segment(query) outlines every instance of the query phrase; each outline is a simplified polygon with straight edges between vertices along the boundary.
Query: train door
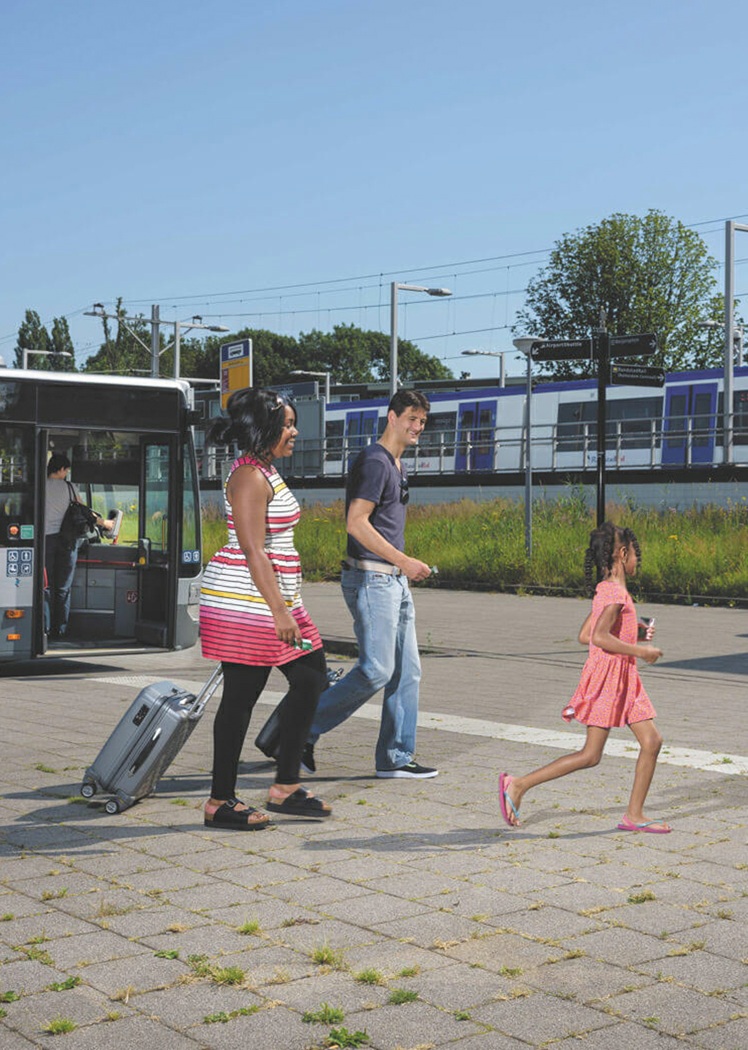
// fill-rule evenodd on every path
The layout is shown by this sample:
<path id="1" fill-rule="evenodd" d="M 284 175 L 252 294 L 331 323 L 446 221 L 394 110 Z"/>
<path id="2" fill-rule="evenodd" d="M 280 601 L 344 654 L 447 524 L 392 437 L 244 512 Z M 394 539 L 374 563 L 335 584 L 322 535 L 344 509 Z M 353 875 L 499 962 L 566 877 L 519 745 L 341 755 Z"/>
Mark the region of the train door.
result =
<path id="1" fill-rule="evenodd" d="M 459 405 L 457 419 L 457 442 L 455 452 L 455 471 L 491 470 L 494 466 L 494 438 L 496 422 L 496 400 L 491 401 L 464 402 Z"/>
<path id="2" fill-rule="evenodd" d="M 346 471 L 350 470 L 353 463 L 361 450 L 377 438 L 378 418 L 379 414 L 377 409 L 362 409 L 346 412 L 345 429 L 345 445 L 347 452 Z"/>
<path id="3" fill-rule="evenodd" d="M 663 432 L 662 465 L 675 465 L 708 464 L 714 461 L 715 431 L 718 386 L 716 382 L 680 384 L 668 388 L 666 392 Z"/>

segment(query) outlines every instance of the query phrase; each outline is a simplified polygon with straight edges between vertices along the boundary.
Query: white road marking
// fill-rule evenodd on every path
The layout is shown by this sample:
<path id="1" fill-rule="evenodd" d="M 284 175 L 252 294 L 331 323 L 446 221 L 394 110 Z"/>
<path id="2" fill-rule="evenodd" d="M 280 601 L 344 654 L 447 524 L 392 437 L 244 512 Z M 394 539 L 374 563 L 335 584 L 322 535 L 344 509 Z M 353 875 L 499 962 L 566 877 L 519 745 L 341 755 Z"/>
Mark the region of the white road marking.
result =
<path id="1" fill-rule="evenodd" d="M 446 714 L 419 712 L 418 726 L 425 729 L 444 731 L 485 738 L 532 744 L 562 750 L 567 752 L 579 749 L 584 742 L 584 734 L 576 727 L 563 731 L 552 730 Z M 658 759 L 661 763 L 729 775 L 748 775 L 748 757 L 725 752 L 712 752 L 691 748 L 665 745 Z M 606 754 L 634 760 L 638 757 L 638 747 L 632 736 L 630 741 L 609 738 L 606 747 Z M 113 685 L 124 685 L 141 688 L 153 683 L 155 678 L 142 676 L 113 676 L 93 678 L 88 680 Z M 366 703 L 351 716 L 379 722 L 381 715 L 381 705 Z M 284 695 L 279 692 L 265 691 L 257 703 L 274 707 Z M 180 685 L 193 691 L 199 690 L 204 682 L 180 681 Z"/>

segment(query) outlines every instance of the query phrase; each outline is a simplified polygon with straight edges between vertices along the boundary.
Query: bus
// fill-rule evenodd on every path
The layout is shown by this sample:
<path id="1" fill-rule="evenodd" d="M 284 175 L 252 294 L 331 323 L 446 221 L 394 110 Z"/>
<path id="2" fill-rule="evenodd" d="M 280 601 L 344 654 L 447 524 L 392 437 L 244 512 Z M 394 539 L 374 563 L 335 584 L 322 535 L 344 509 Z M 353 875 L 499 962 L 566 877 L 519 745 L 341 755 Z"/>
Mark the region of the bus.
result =
<path id="1" fill-rule="evenodd" d="M 195 644 L 198 634 L 197 617 L 202 566 L 200 506 L 192 425 L 195 419 L 190 385 L 180 380 L 126 378 L 42 371 L 1 369 L 0 374 L 0 665 L 45 656 L 70 657 L 113 652 L 183 649 Z M 53 642 L 48 636 L 49 615 L 45 603 L 46 574 L 44 569 L 46 465 L 54 453 L 64 454 L 71 462 L 70 478 L 82 502 L 106 518 L 116 517 L 119 532 L 111 541 L 99 536 L 80 545 L 72 587 L 70 614 L 65 638 Z"/>

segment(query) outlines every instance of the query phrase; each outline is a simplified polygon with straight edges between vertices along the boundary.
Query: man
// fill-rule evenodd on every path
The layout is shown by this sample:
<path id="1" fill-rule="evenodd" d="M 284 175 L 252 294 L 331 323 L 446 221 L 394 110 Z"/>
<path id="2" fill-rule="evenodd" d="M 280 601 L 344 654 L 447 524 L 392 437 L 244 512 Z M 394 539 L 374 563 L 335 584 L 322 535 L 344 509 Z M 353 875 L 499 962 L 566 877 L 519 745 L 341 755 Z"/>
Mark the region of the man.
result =
<path id="1" fill-rule="evenodd" d="M 72 500 L 80 501 L 80 497 L 68 478 L 71 465 L 69 458 L 63 453 L 53 453 L 48 460 L 45 500 L 45 568 L 46 572 L 45 599 L 45 625 L 50 640 L 64 639 L 67 633 L 71 602 L 71 590 L 78 558 L 78 544 L 71 549 L 60 534 L 64 517 Z M 112 529 L 115 522 L 96 514 L 97 524 L 104 529 Z"/>
<path id="2" fill-rule="evenodd" d="M 437 776 L 438 770 L 417 764 L 414 758 L 419 689 L 421 670 L 415 628 L 415 612 L 408 581 L 420 582 L 432 573 L 427 564 L 404 554 L 404 531 L 409 494 L 407 476 L 400 459 L 405 450 L 416 445 L 426 424 L 430 403 L 420 391 L 398 391 L 389 402 L 386 427 L 379 440 L 362 450 L 351 469 L 346 492 L 347 559 L 343 562 L 341 583 L 344 598 L 353 617 L 359 652 L 357 664 L 346 676 L 321 694 L 301 767 L 310 774 L 316 771 L 313 748 L 320 735 L 339 725 L 383 687 L 384 693 L 381 726 L 375 754 L 377 778 L 428 778 Z"/>

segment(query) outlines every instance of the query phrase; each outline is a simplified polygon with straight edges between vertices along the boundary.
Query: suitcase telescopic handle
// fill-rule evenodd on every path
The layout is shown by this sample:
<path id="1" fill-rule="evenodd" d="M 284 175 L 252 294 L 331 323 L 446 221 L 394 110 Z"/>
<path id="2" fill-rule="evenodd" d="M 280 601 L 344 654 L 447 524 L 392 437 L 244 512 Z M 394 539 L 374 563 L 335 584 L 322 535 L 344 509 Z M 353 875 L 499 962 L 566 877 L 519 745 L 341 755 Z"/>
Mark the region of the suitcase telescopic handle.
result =
<path id="1" fill-rule="evenodd" d="M 223 680 L 223 673 L 221 664 L 218 664 L 213 671 L 197 695 L 189 716 L 190 720 L 196 720 L 200 718 L 206 705 Z"/>

